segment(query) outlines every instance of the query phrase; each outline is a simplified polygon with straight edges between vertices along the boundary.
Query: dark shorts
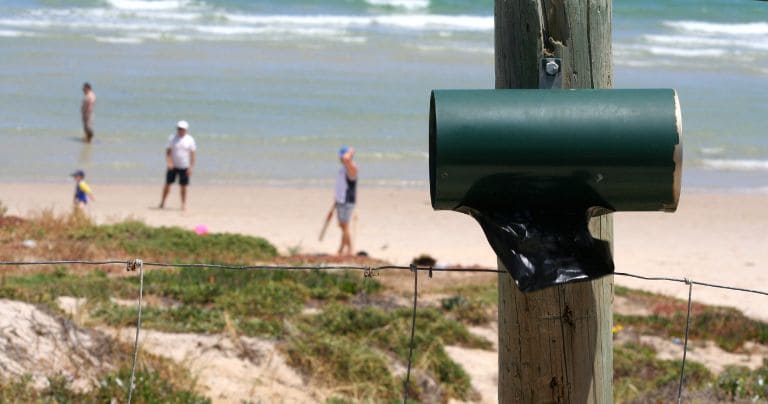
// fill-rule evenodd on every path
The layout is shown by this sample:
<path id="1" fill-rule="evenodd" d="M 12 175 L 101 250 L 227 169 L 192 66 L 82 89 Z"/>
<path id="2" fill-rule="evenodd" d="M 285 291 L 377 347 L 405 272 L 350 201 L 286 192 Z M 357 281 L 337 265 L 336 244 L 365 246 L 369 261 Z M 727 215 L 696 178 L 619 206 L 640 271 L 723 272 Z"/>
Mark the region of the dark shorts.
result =
<path id="1" fill-rule="evenodd" d="M 172 184 L 175 182 L 177 174 L 179 177 L 179 185 L 185 186 L 189 184 L 189 177 L 187 174 L 187 169 L 174 168 L 167 170 L 166 176 L 166 184 Z"/>

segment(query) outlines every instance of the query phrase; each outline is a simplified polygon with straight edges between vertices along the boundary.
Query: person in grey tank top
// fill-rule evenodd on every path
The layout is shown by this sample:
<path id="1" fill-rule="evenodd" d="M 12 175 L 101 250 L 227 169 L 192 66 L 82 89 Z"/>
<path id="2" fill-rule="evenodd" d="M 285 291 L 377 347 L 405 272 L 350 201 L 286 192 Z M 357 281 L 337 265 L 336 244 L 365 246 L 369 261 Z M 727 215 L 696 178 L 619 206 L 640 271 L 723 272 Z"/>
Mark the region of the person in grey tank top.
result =
<path id="1" fill-rule="evenodd" d="M 337 178 L 335 189 L 335 203 L 338 221 L 342 233 L 340 246 L 338 251 L 338 255 L 352 255 L 353 253 L 351 238 L 349 228 L 349 224 L 356 201 L 356 191 L 358 168 L 353 158 L 355 152 L 354 148 L 344 146 L 339 151 L 339 156 L 342 166 L 339 171 Z"/>

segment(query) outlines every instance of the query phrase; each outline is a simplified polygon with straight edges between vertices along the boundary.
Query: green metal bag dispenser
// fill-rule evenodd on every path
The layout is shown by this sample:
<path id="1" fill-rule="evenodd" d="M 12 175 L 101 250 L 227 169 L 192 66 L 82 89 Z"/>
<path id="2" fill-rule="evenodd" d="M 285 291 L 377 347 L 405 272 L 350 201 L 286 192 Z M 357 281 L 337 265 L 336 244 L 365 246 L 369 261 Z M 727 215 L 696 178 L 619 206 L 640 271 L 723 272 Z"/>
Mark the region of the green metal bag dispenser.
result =
<path id="1" fill-rule="evenodd" d="M 675 91 L 670 89 L 626 90 L 433 90 L 430 103 L 429 139 L 430 191 L 433 209 L 455 210 L 472 215 L 479 221 L 491 245 L 523 291 L 533 290 L 556 284 L 602 276 L 613 272 L 613 262 L 606 242 L 592 238 L 587 227 L 590 217 L 614 211 L 674 211 L 678 205 L 682 165 L 681 122 L 679 103 Z"/>

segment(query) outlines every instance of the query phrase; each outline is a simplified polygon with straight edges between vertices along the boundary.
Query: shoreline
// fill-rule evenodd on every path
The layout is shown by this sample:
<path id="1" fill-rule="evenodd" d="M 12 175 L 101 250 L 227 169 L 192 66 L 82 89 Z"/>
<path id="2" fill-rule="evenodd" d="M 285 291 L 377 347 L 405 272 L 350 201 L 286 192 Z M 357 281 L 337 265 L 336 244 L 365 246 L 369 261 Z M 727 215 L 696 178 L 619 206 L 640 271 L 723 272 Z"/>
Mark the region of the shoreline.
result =
<path id="1" fill-rule="evenodd" d="M 292 189 L 312 189 L 323 190 L 332 189 L 335 183 L 335 179 L 327 176 L 322 179 L 307 180 L 291 179 L 280 179 L 217 181 L 201 179 L 196 176 L 195 180 L 191 186 L 195 188 L 259 188 Z M 768 196 L 768 183 L 752 186 L 740 186 L 720 187 L 709 185 L 687 185 L 685 180 L 683 186 L 683 195 L 695 194 L 720 195 L 761 195 Z M 418 180 L 367 179 L 365 185 L 369 189 L 408 190 L 429 190 L 429 179 Z M 89 182 L 95 178 L 99 181 L 111 181 L 108 186 L 145 187 L 163 187 L 164 171 L 149 178 L 153 185 L 148 185 L 147 179 L 137 178 L 110 178 L 102 176 L 91 175 L 87 178 Z M 59 175 L 56 180 L 52 177 L 45 177 L 33 179 L 25 178 L 15 180 L 0 177 L 0 189 L 5 186 L 26 185 L 56 186 L 66 184 L 71 181 L 71 177 L 64 175 Z"/>
<path id="2" fill-rule="evenodd" d="M 752 289 L 768 284 L 768 240 L 764 230 L 768 220 L 768 194 L 687 192 L 684 188 L 678 211 L 674 214 L 651 212 L 623 212 L 614 214 L 614 256 L 616 271 L 645 276 L 662 276 L 691 279 L 702 282 Z M 333 220 L 322 242 L 317 238 L 333 199 L 333 189 L 328 187 L 286 187 L 214 185 L 191 185 L 189 189 L 188 212 L 180 212 L 178 186 L 173 186 L 165 210 L 157 209 L 162 185 L 105 185 L 90 183 L 97 199 L 87 209 L 97 223 L 109 223 L 135 218 L 155 226 L 177 226 L 192 230 L 198 225 L 205 225 L 210 232 L 240 233 L 264 237 L 283 253 L 333 254 L 338 246 L 340 231 Z M 355 251 L 365 250 L 370 256 L 386 260 L 398 265 L 407 265 L 419 254 L 428 254 L 444 265 L 496 267 L 496 259 L 478 224 L 469 216 L 449 211 L 432 211 L 427 188 L 360 187 L 360 197 L 352 224 Z M 60 213 L 69 212 L 74 183 L 0 183 L 0 200 L 8 209 L 7 215 L 25 216 L 47 209 Z M 692 299 L 706 303 L 737 307 L 751 317 L 768 320 L 768 312 L 762 309 L 768 302 L 768 297 L 705 287 L 695 286 Z M 616 276 L 615 284 L 687 299 L 688 288 L 684 283 L 656 282 Z"/>

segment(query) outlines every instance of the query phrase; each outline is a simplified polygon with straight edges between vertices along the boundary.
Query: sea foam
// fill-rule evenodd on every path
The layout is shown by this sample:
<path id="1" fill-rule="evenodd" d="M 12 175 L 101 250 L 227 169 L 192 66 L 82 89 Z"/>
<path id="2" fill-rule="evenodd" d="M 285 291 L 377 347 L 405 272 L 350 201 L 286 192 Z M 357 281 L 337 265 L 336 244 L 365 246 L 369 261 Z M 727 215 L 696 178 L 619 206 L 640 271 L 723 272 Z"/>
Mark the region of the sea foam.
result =
<path id="1" fill-rule="evenodd" d="M 429 0 L 366 0 L 366 3 L 375 6 L 382 6 L 389 7 L 402 8 L 408 10 L 415 10 L 426 9 L 430 4 Z"/>
<path id="2" fill-rule="evenodd" d="M 719 57 L 723 56 L 727 53 L 726 49 L 711 48 L 695 49 L 676 48 L 672 47 L 648 46 L 645 49 L 652 54 L 657 55 L 692 58 L 701 57 Z"/>
<path id="3" fill-rule="evenodd" d="M 418 30 L 453 30 L 476 31 L 492 31 L 494 26 L 494 21 L 493 17 L 474 16 L 464 15 L 431 15 L 424 14 L 420 15 L 389 15 L 376 17 L 374 21 L 378 24 L 394 27 Z"/>
<path id="4" fill-rule="evenodd" d="M 280 38 L 286 35 L 320 37 L 327 37 L 342 36 L 347 33 L 343 30 L 327 28 L 296 27 L 262 26 L 263 27 L 251 26 L 218 26 L 209 25 L 205 26 L 199 26 L 195 28 L 198 32 L 220 36 L 238 36 L 242 37 L 257 36 L 271 38 Z"/>
<path id="5" fill-rule="evenodd" d="M 171 10 L 180 9 L 189 5 L 191 3 L 186 0 L 163 0 L 157 1 L 135 0 L 106 0 L 112 7 L 123 10 Z"/>
<path id="6" fill-rule="evenodd" d="M 358 28 L 385 27 L 412 30 L 452 30 L 475 31 L 492 31 L 494 24 L 493 17 L 458 15 L 406 14 L 381 15 L 375 16 L 338 15 L 263 15 L 241 14 L 225 14 L 224 17 L 229 21 L 246 24 L 267 25 L 314 26 L 325 26 Z"/>
<path id="7" fill-rule="evenodd" d="M 746 159 L 702 159 L 701 162 L 704 167 L 718 170 L 731 171 L 768 171 L 768 160 Z"/>
<path id="8" fill-rule="evenodd" d="M 721 47 L 739 48 L 761 50 L 768 50 L 768 40 L 762 42 L 750 40 L 746 41 L 734 38 L 730 39 L 714 37 L 683 35 L 644 35 L 643 38 L 647 41 L 653 43 L 667 45 L 678 45 L 690 48 L 692 46 Z"/>
<path id="9" fill-rule="evenodd" d="M 708 34 L 713 35 L 719 34 L 744 36 L 759 35 L 768 35 L 768 23 L 764 22 L 736 23 L 729 24 L 725 23 L 718 23 L 698 21 L 665 21 L 664 25 L 683 31 Z"/>
<path id="10" fill-rule="evenodd" d="M 144 41 L 140 38 L 134 37 L 109 37 L 111 36 L 99 37 L 98 36 L 94 38 L 97 42 L 116 44 L 140 44 Z"/>
<path id="11" fill-rule="evenodd" d="M 349 14 L 264 14 L 236 11 L 210 5 L 202 1 L 180 0 L 145 1 L 141 0 L 106 0 L 100 6 L 90 7 L 54 8 L 38 7 L 0 18 L 0 29 L 5 37 L 19 36 L 18 32 L 28 32 L 32 35 L 58 37 L 64 32 L 68 36 L 77 35 L 101 42 L 136 43 L 152 40 L 152 34 L 163 33 L 161 40 L 171 41 L 176 40 L 289 40 L 298 36 L 352 43 L 366 43 L 371 36 L 425 32 L 435 33 L 441 37 L 448 37 L 456 33 L 491 33 L 495 22 L 491 16 L 429 14 L 425 8 L 429 6 L 429 0 L 369 0 L 379 4 L 392 5 L 395 9 L 392 13 Z M 432 44 L 439 47 L 447 44 Z"/>
<path id="12" fill-rule="evenodd" d="M 18 37 L 33 36 L 34 34 L 27 32 L 20 31 L 16 30 L 0 30 L 0 37 L 4 37 L 9 38 L 14 37 Z"/>

